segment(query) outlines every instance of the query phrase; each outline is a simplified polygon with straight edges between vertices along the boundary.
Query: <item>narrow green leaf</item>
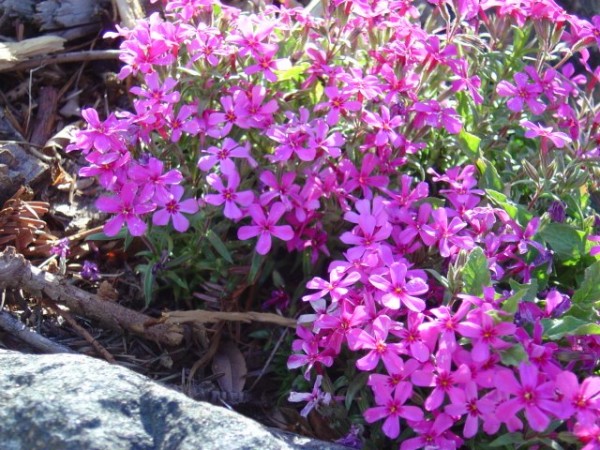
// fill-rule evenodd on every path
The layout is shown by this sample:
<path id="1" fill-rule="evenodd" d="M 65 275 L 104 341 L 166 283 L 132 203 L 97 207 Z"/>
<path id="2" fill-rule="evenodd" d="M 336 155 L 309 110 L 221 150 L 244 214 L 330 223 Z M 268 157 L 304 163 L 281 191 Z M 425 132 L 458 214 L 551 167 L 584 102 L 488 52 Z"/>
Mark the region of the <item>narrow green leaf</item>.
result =
<path id="1" fill-rule="evenodd" d="M 522 434 L 518 432 L 512 433 L 507 433 L 499 437 L 493 441 L 489 445 L 492 447 L 499 447 L 523 443 L 524 441 Z"/>
<path id="2" fill-rule="evenodd" d="M 255 283 L 265 258 L 256 252 L 255 251 L 252 258 L 251 267 L 248 276 L 249 283 L 253 284 Z"/>
<path id="3" fill-rule="evenodd" d="M 145 307 L 149 306 L 152 300 L 153 294 L 154 279 L 154 275 L 152 272 L 153 264 L 149 264 L 144 267 L 143 273 L 143 290 L 145 302 Z"/>
<path id="4" fill-rule="evenodd" d="M 222 257 L 229 263 L 232 264 L 233 260 L 227 248 L 223 242 L 216 233 L 211 230 L 207 230 L 206 237 L 213 247 L 219 254 Z"/>
<path id="5" fill-rule="evenodd" d="M 356 395 L 366 384 L 369 376 L 369 372 L 362 372 L 357 375 L 353 377 L 350 383 L 346 392 L 345 399 L 345 405 L 347 410 L 349 410 Z"/>
<path id="6" fill-rule="evenodd" d="M 166 277 L 174 282 L 180 287 L 185 290 L 189 290 L 188 284 L 178 275 L 174 272 L 170 271 L 166 273 Z"/>
<path id="7" fill-rule="evenodd" d="M 95 233 L 90 235 L 85 238 L 86 241 L 108 241 L 113 240 L 124 239 L 128 233 L 127 232 L 127 228 L 123 226 L 117 235 L 113 236 L 108 236 L 103 232 Z"/>
<path id="8" fill-rule="evenodd" d="M 469 294 L 476 295 L 483 295 L 483 288 L 491 284 L 491 278 L 486 258 L 481 247 L 476 247 L 468 255 L 466 263 L 462 269 L 463 291 Z"/>

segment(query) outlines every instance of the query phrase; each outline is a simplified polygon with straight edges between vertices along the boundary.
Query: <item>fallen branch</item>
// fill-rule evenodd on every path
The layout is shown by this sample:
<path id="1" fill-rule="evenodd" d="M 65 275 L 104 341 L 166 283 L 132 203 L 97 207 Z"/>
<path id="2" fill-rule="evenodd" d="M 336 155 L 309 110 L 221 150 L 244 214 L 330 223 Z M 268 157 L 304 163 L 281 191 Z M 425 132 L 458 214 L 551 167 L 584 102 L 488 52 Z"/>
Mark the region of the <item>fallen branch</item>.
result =
<path id="1" fill-rule="evenodd" d="M 20 321 L 9 313 L 4 311 L 0 311 L 0 329 L 4 330 L 22 341 L 39 350 L 46 353 L 76 353 L 76 352 L 63 345 L 54 342 L 31 330 Z"/>
<path id="2" fill-rule="evenodd" d="M 64 279 L 55 275 L 45 272 L 30 264 L 22 255 L 17 253 L 14 247 L 8 247 L 0 255 L 0 289 L 13 288 L 21 289 L 34 295 L 44 295 L 53 300 L 68 307 L 74 313 L 98 321 L 102 326 L 123 332 L 127 331 L 151 340 L 171 346 L 179 345 L 183 338 L 183 330 L 181 326 L 174 324 L 159 323 L 156 319 L 124 307 L 116 303 L 102 300 L 97 296 L 67 283 Z"/>
<path id="3" fill-rule="evenodd" d="M 58 51 L 63 49 L 64 39 L 58 36 L 46 35 L 15 42 L 0 43 L 0 71 L 5 71 L 13 68 L 21 62 L 35 56 L 42 55 Z"/>
<path id="4" fill-rule="evenodd" d="M 284 317 L 273 313 L 247 312 L 228 312 L 216 311 L 193 310 L 189 311 L 173 311 L 162 314 L 166 319 L 166 323 L 171 323 L 178 324 L 191 322 L 206 323 L 214 323 L 220 321 L 236 321 L 248 323 L 255 322 L 268 323 L 292 328 L 296 328 L 297 323 L 296 320 Z"/>
<path id="5" fill-rule="evenodd" d="M 51 64 L 69 63 L 90 61 L 103 60 L 115 60 L 119 58 L 120 50 L 89 50 L 85 51 L 81 51 L 34 57 L 20 62 L 16 62 L 11 65 L 7 63 L 3 64 L 0 58 L 0 72 L 11 71 L 18 71 L 29 70 Z"/>

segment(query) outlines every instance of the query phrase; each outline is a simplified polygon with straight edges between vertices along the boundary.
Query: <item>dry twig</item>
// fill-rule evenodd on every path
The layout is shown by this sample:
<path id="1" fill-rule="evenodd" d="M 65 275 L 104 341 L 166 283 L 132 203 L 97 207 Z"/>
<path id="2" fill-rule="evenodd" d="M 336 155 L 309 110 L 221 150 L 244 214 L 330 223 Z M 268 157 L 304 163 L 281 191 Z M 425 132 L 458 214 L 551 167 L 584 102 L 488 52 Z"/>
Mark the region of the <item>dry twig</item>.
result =
<path id="1" fill-rule="evenodd" d="M 297 323 L 294 319 L 288 318 L 271 313 L 263 313 L 250 311 L 245 312 L 210 311 L 200 310 L 193 310 L 189 311 L 174 311 L 163 314 L 166 319 L 166 323 L 173 323 L 178 324 L 191 322 L 204 323 L 213 323 L 221 321 L 229 321 L 250 323 L 255 322 L 267 323 L 292 328 L 296 328 Z"/>
<path id="2" fill-rule="evenodd" d="M 99 354 L 106 360 L 111 363 L 115 363 L 116 361 L 112 354 L 107 351 L 91 334 L 80 325 L 76 321 L 69 312 L 63 310 L 54 302 L 45 298 L 42 303 L 49 307 L 58 314 L 64 318 L 66 322 L 88 342 L 96 351 Z"/>
<path id="3" fill-rule="evenodd" d="M 21 255 L 17 253 L 14 247 L 7 247 L 5 251 L 0 254 L 0 289 L 13 288 L 18 288 L 35 295 L 44 295 L 53 300 L 68 307 L 72 312 L 89 318 L 98 321 L 102 326 L 122 332 L 128 331 L 150 340 L 172 346 L 179 345 L 183 338 L 183 330 L 181 326 L 171 323 L 160 323 L 155 319 L 112 302 L 103 301 L 95 295 L 69 284 L 62 278 L 43 271 L 33 266 Z"/>
<path id="4" fill-rule="evenodd" d="M 35 332 L 26 327 L 23 323 L 9 313 L 4 311 L 0 311 L 0 328 L 13 335 L 24 342 L 37 349 L 46 353 L 77 353 L 67 347 L 54 342 Z"/>

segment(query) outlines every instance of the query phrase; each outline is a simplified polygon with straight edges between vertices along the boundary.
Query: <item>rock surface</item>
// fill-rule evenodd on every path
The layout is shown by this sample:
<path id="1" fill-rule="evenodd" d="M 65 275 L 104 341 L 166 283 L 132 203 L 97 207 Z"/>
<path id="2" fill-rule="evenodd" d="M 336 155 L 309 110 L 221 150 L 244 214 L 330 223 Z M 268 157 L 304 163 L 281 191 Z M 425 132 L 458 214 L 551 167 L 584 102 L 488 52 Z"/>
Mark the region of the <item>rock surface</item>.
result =
<path id="1" fill-rule="evenodd" d="M 162 386 L 125 368 L 81 355 L 56 354 L 52 355 L 34 355 L 0 350 L 0 450 L 119 450 L 216 449 L 220 450 L 237 449 L 261 450 L 296 449 L 343 450 L 345 447 L 271 430 L 234 412 L 209 404 L 192 400 L 182 394 Z"/>

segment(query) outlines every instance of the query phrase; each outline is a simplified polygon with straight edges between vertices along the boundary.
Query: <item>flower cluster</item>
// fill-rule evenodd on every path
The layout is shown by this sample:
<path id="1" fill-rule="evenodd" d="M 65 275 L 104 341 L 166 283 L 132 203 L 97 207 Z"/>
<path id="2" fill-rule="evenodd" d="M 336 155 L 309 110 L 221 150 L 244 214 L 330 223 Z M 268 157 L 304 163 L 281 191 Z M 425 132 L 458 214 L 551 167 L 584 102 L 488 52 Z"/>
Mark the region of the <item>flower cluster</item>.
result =
<path id="1" fill-rule="evenodd" d="M 303 414 L 330 407 L 345 395 L 345 406 L 373 425 L 362 437 L 377 440 L 379 428 L 386 438 L 401 441 L 401 448 L 459 448 L 465 440 L 525 431 L 533 443 L 543 442 L 560 425 L 574 440 L 591 443 L 600 436 L 600 378 L 588 375 L 600 356 L 595 309 L 600 272 L 589 191 L 596 189 L 600 119 L 588 105 L 599 72 L 590 66 L 588 47 L 596 44 L 596 25 L 569 15 L 551 0 L 330 1 L 319 12 L 269 5 L 254 15 L 208 0 L 177 1 L 165 1 L 164 11 L 110 35 L 121 38 L 122 79 L 136 74 L 144 83 L 133 88 L 133 111 L 110 114 L 103 122 L 93 108 L 82 111 L 87 124 L 68 150 L 81 150 L 89 164 L 79 175 L 94 176 L 111 195 L 99 198 L 97 208 L 112 215 L 103 228 L 108 236 L 117 235 L 125 225 L 132 236 L 151 235 L 171 223 L 175 231 L 190 235 L 189 243 L 215 219 L 227 219 L 235 233 L 223 234 L 214 249 L 231 259 L 228 248 L 245 261 L 251 244 L 258 255 L 273 257 L 285 250 L 304 258 L 308 281 L 288 368 L 301 368 L 307 381 L 316 376 L 311 393 L 292 392 L 291 401 L 307 401 Z M 357 370 L 368 374 L 365 386 L 350 387 L 347 381 Z M 577 75 L 569 58 L 576 54 L 586 72 Z M 350 369 L 341 367 L 342 356 L 352 361 Z M 328 260 L 327 276 L 317 271 Z M 362 404 L 350 397 L 361 391 Z M 585 348 L 586 359 L 576 355 Z"/>

